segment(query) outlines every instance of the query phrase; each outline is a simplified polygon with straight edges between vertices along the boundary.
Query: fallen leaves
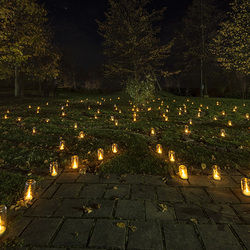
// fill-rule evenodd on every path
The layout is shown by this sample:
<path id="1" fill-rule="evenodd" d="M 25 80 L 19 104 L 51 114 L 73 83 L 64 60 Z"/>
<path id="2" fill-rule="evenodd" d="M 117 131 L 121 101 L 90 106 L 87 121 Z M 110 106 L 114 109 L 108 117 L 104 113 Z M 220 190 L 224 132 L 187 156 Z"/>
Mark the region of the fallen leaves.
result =
<path id="1" fill-rule="evenodd" d="M 126 224 L 121 222 L 119 222 L 115 224 L 120 228 L 126 228 Z M 133 232 L 137 230 L 137 227 L 136 226 L 128 225 L 127 224 L 127 228 L 131 230 Z"/>
<path id="2" fill-rule="evenodd" d="M 97 203 L 93 203 L 87 206 L 83 206 L 83 211 L 84 213 L 88 213 L 88 214 L 93 212 L 93 208 L 94 209 L 96 210 L 101 208 L 101 204 Z"/>
<path id="3" fill-rule="evenodd" d="M 28 207 L 28 205 L 33 203 L 31 202 L 33 201 L 26 201 L 22 199 L 18 201 L 17 202 L 15 205 L 11 205 L 10 208 L 10 210 L 13 210 L 14 208 L 15 211 L 21 209 L 23 207 L 29 208 Z"/>
<path id="4" fill-rule="evenodd" d="M 168 209 L 167 205 L 160 203 L 162 204 L 158 204 L 159 208 L 161 211 L 161 212 L 165 212 L 169 210 Z"/>

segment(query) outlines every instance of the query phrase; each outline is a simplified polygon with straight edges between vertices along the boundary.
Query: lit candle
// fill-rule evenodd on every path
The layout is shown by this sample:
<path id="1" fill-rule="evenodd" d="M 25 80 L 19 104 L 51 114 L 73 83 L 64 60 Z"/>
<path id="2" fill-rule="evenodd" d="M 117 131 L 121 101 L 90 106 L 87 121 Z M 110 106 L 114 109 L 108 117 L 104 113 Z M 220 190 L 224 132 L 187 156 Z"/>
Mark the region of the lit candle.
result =
<path id="1" fill-rule="evenodd" d="M 112 146 L 112 151 L 113 153 L 117 153 L 118 151 L 118 145 L 115 143 L 113 143 Z"/>
<path id="2" fill-rule="evenodd" d="M 225 111 L 223 110 L 221 114 L 224 116 L 225 116 Z"/>
<path id="3" fill-rule="evenodd" d="M 136 122 L 137 121 L 135 116 L 134 118 L 133 116 L 133 121 Z"/>
<path id="4" fill-rule="evenodd" d="M 36 127 L 33 127 L 32 132 L 34 135 L 36 132 Z"/>
<path id="5" fill-rule="evenodd" d="M 64 150 L 65 148 L 65 142 L 66 141 L 62 140 L 61 139 L 60 144 L 59 146 L 60 150 Z"/>
<path id="6" fill-rule="evenodd" d="M 77 123 L 74 123 L 74 129 L 77 129 Z"/>
<path id="7" fill-rule="evenodd" d="M 70 106 L 68 105 L 70 104 L 66 103 L 66 107 Z"/>
<path id="8" fill-rule="evenodd" d="M 50 119 L 48 118 L 45 119 L 46 123 L 49 123 Z"/>
<path id="9" fill-rule="evenodd" d="M 217 116 L 214 116 L 213 119 L 215 122 L 217 120 Z"/>
<path id="10" fill-rule="evenodd" d="M 64 106 L 61 106 L 61 110 L 64 110 Z"/>
<path id="11" fill-rule="evenodd" d="M 100 147 L 97 151 L 98 160 L 103 160 L 104 156 L 104 150 L 101 148 Z"/>
<path id="12" fill-rule="evenodd" d="M 192 119 L 189 119 L 189 124 L 192 125 L 193 124 Z"/>
<path id="13" fill-rule="evenodd" d="M 168 121 L 168 116 L 165 116 L 165 121 Z"/>
<path id="14" fill-rule="evenodd" d="M 213 178 L 216 180 L 221 180 L 221 177 L 220 170 L 219 166 L 215 165 L 214 165 L 212 169 L 213 169 Z"/>
<path id="15" fill-rule="evenodd" d="M 90 107 L 90 106 L 88 106 L 88 110 L 92 109 Z"/>
<path id="16" fill-rule="evenodd" d="M 121 109 L 120 111 L 119 109 L 119 113 L 122 113 Z"/>
<path id="17" fill-rule="evenodd" d="M 64 117 L 66 115 L 65 112 L 62 112 L 62 116 Z"/>
<path id="18" fill-rule="evenodd" d="M 249 113 L 246 113 L 245 117 L 247 118 L 245 119 L 249 119 Z"/>
<path id="19" fill-rule="evenodd" d="M 99 110 L 98 108 L 97 113 L 100 114 L 100 109 Z"/>
<path id="20" fill-rule="evenodd" d="M 58 163 L 56 162 L 52 162 L 50 165 L 50 172 L 52 177 L 54 177 L 58 175 Z"/>
<path id="21" fill-rule="evenodd" d="M 186 179 L 184 180 L 188 179 L 188 175 L 186 166 L 184 165 L 180 165 L 179 168 L 179 174 L 181 179 Z"/>
<path id="22" fill-rule="evenodd" d="M 31 109 L 31 105 L 29 105 L 28 108 Z"/>
<path id="23" fill-rule="evenodd" d="M 77 169 L 78 167 L 78 157 L 79 156 L 75 155 L 71 157 L 71 163 L 72 169 Z"/>
<path id="24" fill-rule="evenodd" d="M 169 157 L 169 159 L 171 162 L 175 162 L 175 152 L 170 150 L 168 153 Z"/>
<path id="25" fill-rule="evenodd" d="M 115 125 L 118 126 L 118 120 L 115 120 Z"/>
<path id="26" fill-rule="evenodd" d="M 7 119 L 8 117 L 6 113 L 4 116 L 4 119 Z"/>
<path id="27" fill-rule="evenodd" d="M 216 104 L 218 107 L 219 104 L 218 100 Z"/>
<path id="28" fill-rule="evenodd" d="M 179 111 L 179 115 L 183 114 L 181 112 L 181 111 Z"/>
<path id="29" fill-rule="evenodd" d="M 25 184 L 24 197 L 25 202 L 26 201 L 31 201 L 33 199 L 35 191 L 36 185 L 36 181 L 33 179 L 28 180 Z"/>
<path id="30" fill-rule="evenodd" d="M 201 112 L 198 112 L 197 117 L 200 117 L 201 116 Z"/>
<path id="31" fill-rule="evenodd" d="M 0 208 L 0 237 L 5 233 L 7 225 L 7 207 L 3 205 L 1 205 Z"/>
<path id="32" fill-rule="evenodd" d="M 184 130 L 185 134 L 189 134 L 190 133 L 188 125 L 185 125 L 185 129 Z"/>
<path id="33" fill-rule="evenodd" d="M 111 116 L 110 120 L 111 118 L 111 121 L 114 121 L 114 116 Z"/>
<path id="34" fill-rule="evenodd" d="M 156 151 L 158 154 L 162 154 L 163 149 L 162 151 L 162 145 L 161 144 L 157 144 L 156 147 Z"/>
<path id="35" fill-rule="evenodd" d="M 11 112 L 8 110 L 5 112 L 9 114 Z"/>
<path id="36" fill-rule="evenodd" d="M 241 181 L 241 185 L 242 193 L 247 196 L 250 196 L 250 179 L 246 178 L 242 178 Z"/>
<path id="37" fill-rule="evenodd" d="M 37 113 L 40 113 L 39 109 L 38 111 L 37 109 Z"/>
<path id="38" fill-rule="evenodd" d="M 225 130 L 223 129 L 221 129 L 221 135 L 220 133 L 221 137 L 225 137 L 226 135 Z"/>
<path id="39" fill-rule="evenodd" d="M 96 115 L 94 115 L 94 119 L 98 119 L 98 116 Z"/>
<path id="40" fill-rule="evenodd" d="M 84 138 L 85 136 L 84 132 L 82 130 L 79 134 L 79 138 Z"/>
<path id="41" fill-rule="evenodd" d="M 154 128 L 151 128 L 151 136 L 154 136 L 156 133 Z"/>
<path id="42" fill-rule="evenodd" d="M 18 116 L 17 121 L 21 121 L 21 117 L 19 117 Z"/>
<path id="43" fill-rule="evenodd" d="M 228 122 L 228 126 L 232 126 L 232 123 L 230 119 Z"/>

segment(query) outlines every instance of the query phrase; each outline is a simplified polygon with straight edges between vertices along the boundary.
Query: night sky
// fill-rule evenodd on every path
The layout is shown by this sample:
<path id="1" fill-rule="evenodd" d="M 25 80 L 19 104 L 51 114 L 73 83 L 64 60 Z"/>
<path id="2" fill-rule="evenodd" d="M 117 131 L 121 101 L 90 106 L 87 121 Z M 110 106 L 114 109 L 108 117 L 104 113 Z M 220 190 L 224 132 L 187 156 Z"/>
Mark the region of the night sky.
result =
<path id="1" fill-rule="evenodd" d="M 40 2 L 45 4 L 45 8 L 48 10 L 50 22 L 53 28 L 54 34 L 54 39 L 58 47 L 63 53 L 76 67 L 82 71 L 85 71 L 91 68 L 99 66 L 104 60 L 102 53 L 102 37 L 97 32 L 98 27 L 95 21 L 97 19 L 101 21 L 105 20 L 104 12 L 108 11 L 108 0 L 40 0 Z M 162 27 L 161 38 L 162 43 L 170 41 L 173 37 L 174 32 L 179 26 L 188 6 L 192 3 L 192 0 L 153 0 L 149 6 L 150 9 L 160 9 L 164 6 L 168 8 L 165 12 L 164 18 L 159 25 Z"/>

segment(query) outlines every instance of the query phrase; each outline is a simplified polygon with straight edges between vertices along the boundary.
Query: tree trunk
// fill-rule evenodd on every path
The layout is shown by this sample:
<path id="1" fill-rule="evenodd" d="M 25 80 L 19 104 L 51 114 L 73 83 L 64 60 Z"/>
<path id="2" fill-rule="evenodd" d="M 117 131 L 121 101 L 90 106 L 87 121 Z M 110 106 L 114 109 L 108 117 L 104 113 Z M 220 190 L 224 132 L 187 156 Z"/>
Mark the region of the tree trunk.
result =
<path id="1" fill-rule="evenodd" d="M 15 97 L 20 97 L 20 85 L 18 79 L 18 67 L 19 66 L 15 65 Z"/>

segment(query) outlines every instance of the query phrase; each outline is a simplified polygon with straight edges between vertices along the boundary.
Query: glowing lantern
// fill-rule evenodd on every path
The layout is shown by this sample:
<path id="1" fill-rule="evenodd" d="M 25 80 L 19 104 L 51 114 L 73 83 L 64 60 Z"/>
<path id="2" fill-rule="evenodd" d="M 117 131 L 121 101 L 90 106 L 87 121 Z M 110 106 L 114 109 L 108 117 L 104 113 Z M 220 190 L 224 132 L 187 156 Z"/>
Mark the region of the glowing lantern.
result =
<path id="1" fill-rule="evenodd" d="M 175 152 L 170 150 L 168 153 L 169 159 L 171 162 L 175 162 Z"/>
<path id="2" fill-rule="evenodd" d="M 24 195 L 24 200 L 27 201 L 31 201 L 33 198 L 35 193 L 36 185 L 36 181 L 33 179 L 28 180 L 25 184 Z"/>
<path id="3" fill-rule="evenodd" d="M 113 121 L 114 121 L 114 116 L 111 116 L 110 120 Z"/>
<path id="4" fill-rule="evenodd" d="M 221 129 L 221 134 L 220 132 L 221 137 L 225 137 L 226 135 L 226 134 L 224 129 Z"/>
<path id="5" fill-rule="evenodd" d="M 45 120 L 46 123 L 49 123 L 50 121 L 49 117 L 48 119 L 47 117 Z"/>
<path id="6" fill-rule="evenodd" d="M 115 120 L 115 126 L 118 126 L 118 120 Z"/>
<path id="7" fill-rule="evenodd" d="M 185 134 L 189 134 L 190 132 L 188 125 L 185 125 L 185 129 L 184 130 Z"/>
<path id="8" fill-rule="evenodd" d="M 216 105 L 219 106 L 219 102 L 217 100 Z"/>
<path id="9" fill-rule="evenodd" d="M 185 180 L 188 179 L 187 167 L 184 165 L 180 165 L 179 168 L 179 172 L 180 178 Z"/>
<path id="10" fill-rule="evenodd" d="M 137 121 L 136 117 L 133 117 L 133 121 L 136 122 Z"/>
<path id="11" fill-rule="evenodd" d="M 37 109 L 38 111 L 40 108 L 40 106 L 38 106 Z"/>
<path id="12" fill-rule="evenodd" d="M 165 121 L 168 121 L 168 116 L 165 116 Z"/>
<path id="13" fill-rule="evenodd" d="M 214 116 L 213 119 L 215 122 L 217 120 L 217 116 Z"/>
<path id="14" fill-rule="evenodd" d="M 193 124 L 192 119 L 189 119 L 189 124 L 192 125 Z"/>
<path id="15" fill-rule="evenodd" d="M 187 109 L 185 107 L 184 109 L 184 113 L 187 113 Z"/>
<path id="16" fill-rule="evenodd" d="M 17 120 L 18 121 L 20 122 L 21 121 L 21 117 L 18 117 Z"/>
<path id="17" fill-rule="evenodd" d="M 225 116 L 225 111 L 223 110 L 221 114 L 224 116 Z"/>
<path id="18" fill-rule="evenodd" d="M 136 112 L 139 112 L 139 108 L 136 108 Z"/>
<path id="19" fill-rule="evenodd" d="M 209 108 L 207 105 L 206 107 L 207 111 Z"/>
<path id="20" fill-rule="evenodd" d="M 242 178 L 241 181 L 241 185 L 242 193 L 246 196 L 250 196 L 250 179 L 246 178 Z"/>
<path id="21" fill-rule="evenodd" d="M 245 117 L 247 118 L 245 119 L 249 119 L 249 113 L 246 113 Z"/>
<path id="22" fill-rule="evenodd" d="M 94 119 L 98 119 L 98 116 L 96 115 L 94 115 Z"/>
<path id="23" fill-rule="evenodd" d="M 37 113 L 40 113 L 39 109 L 38 111 L 37 109 Z"/>
<path id="24" fill-rule="evenodd" d="M 161 108 L 159 105 L 158 109 L 160 110 Z"/>
<path id="25" fill-rule="evenodd" d="M 61 106 L 61 110 L 64 110 L 64 106 Z"/>
<path id="26" fill-rule="evenodd" d="M 117 109 L 119 108 L 115 107 L 115 111 L 119 110 Z"/>
<path id="27" fill-rule="evenodd" d="M 175 102 L 175 100 L 172 101 Z"/>
<path id="28" fill-rule="evenodd" d="M 166 115 L 164 112 L 162 116 L 165 117 Z"/>
<path id="29" fill-rule="evenodd" d="M 150 132 L 151 136 L 154 136 L 156 133 L 154 128 L 151 128 L 151 134 Z"/>
<path id="30" fill-rule="evenodd" d="M 97 114 L 100 114 L 100 109 L 98 109 L 97 112 Z"/>
<path id="31" fill-rule="evenodd" d="M 67 100 L 67 104 L 69 101 L 70 100 Z"/>
<path id="32" fill-rule="evenodd" d="M 60 150 L 64 150 L 65 148 L 65 142 L 66 141 L 62 140 L 61 139 L 60 144 L 59 146 Z"/>
<path id="33" fill-rule="evenodd" d="M 97 151 L 97 156 L 99 161 L 100 159 L 100 161 L 104 159 L 104 150 L 101 148 L 100 147 Z"/>
<path id="34" fill-rule="evenodd" d="M 33 127 L 32 132 L 34 135 L 36 132 L 36 127 Z"/>
<path id="35" fill-rule="evenodd" d="M 74 129 L 77 129 L 77 123 L 74 123 Z"/>
<path id="36" fill-rule="evenodd" d="M 236 112 L 236 110 L 237 109 L 233 108 L 233 112 Z"/>
<path id="37" fill-rule="evenodd" d="M 246 106 L 244 102 L 243 104 L 244 108 Z"/>
<path id="38" fill-rule="evenodd" d="M 213 171 L 213 179 L 217 180 L 221 180 L 221 178 L 220 167 L 216 165 L 215 165 L 212 167 Z"/>
<path id="39" fill-rule="evenodd" d="M 122 113 L 121 109 L 120 111 L 119 109 L 119 113 Z"/>
<path id="40" fill-rule="evenodd" d="M 62 112 L 62 115 L 63 117 L 66 116 L 65 112 Z"/>
<path id="41" fill-rule="evenodd" d="M 31 109 L 31 105 L 29 105 L 28 108 Z"/>
<path id="42" fill-rule="evenodd" d="M 4 116 L 4 119 L 7 119 L 8 117 L 6 113 Z"/>
<path id="43" fill-rule="evenodd" d="M 228 126 L 232 126 L 232 121 L 230 119 L 228 122 Z"/>
<path id="44" fill-rule="evenodd" d="M 156 151 L 158 154 L 162 154 L 163 150 L 162 149 L 162 145 L 161 144 L 157 144 L 156 147 Z"/>
<path id="45" fill-rule="evenodd" d="M 72 169 L 77 169 L 78 167 L 78 157 L 79 156 L 75 155 L 71 157 L 71 165 Z"/>
<path id="46" fill-rule="evenodd" d="M 5 233 L 7 226 L 7 207 L 3 205 L 1 205 L 0 208 L 0 237 Z"/>
<path id="47" fill-rule="evenodd" d="M 169 111 L 167 108 L 166 110 L 167 114 Z"/>
<path id="48" fill-rule="evenodd" d="M 197 117 L 200 117 L 201 116 L 201 112 L 198 112 Z"/>
<path id="49" fill-rule="evenodd" d="M 84 138 L 85 136 L 84 132 L 82 130 L 79 134 L 79 138 Z"/>
<path id="50" fill-rule="evenodd" d="M 187 99 L 187 102 L 189 102 L 189 99 Z"/>
<path id="51" fill-rule="evenodd" d="M 46 105 L 48 106 L 49 104 L 47 101 Z"/>
<path id="52" fill-rule="evenodd" d="M 199 108 L 198 111 L 201 112 L 201 108 Z"/>
<path id="53" fill-rule="evenodd" d="M 50 173 L 52 177 L 54 177 L 58 175 L 58 163 L 56 162 L 52 162 L 50 165 Z"/>
<path id="54" fill-rule="evenodd" d="M 70 104 L 66 103 L 66 107 L 70 106 L 68 105 Z"/>
<path id="55" fill-rule="evenodd" d="M 200 104 L 200 108 L 201 107 L 204 105 Z"/>
<path id="56" fill-rule="evenodd" d="M 88 110 L 92 109 L 90 107 L 90 106 L 88 106 Z"/>
<path id="57" fill-rule="evenodd" d="M 112 151 L 113 153 L 117 153 L 118 151 L 118 144 L 114 143 L 112 145 Z"/>
<path id="58" fill-rule="evenodd" d="M 179 111 L 179 115 L 183 114 L 181 113 L 183 112 Z"/>

